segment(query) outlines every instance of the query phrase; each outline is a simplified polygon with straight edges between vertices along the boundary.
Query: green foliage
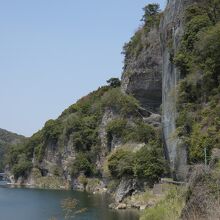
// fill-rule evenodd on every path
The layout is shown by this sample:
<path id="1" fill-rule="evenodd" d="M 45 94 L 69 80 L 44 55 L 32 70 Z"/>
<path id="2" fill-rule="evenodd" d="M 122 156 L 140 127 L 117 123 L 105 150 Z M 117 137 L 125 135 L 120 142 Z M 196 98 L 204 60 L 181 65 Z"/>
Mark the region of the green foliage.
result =
<path id="1" fill-rule="evenodd" d="M 136 99 L 131 96 L 128 95 L 121 92 L 120 88 L 115 88 L 108 91 L 108 92 L 104 94 L 101 100 L 103 109 L 108 108 L 113 110 L 120 114 L 121 116 L 125 116 L 137 114 L 137 108 L 139 105 L 139 104 Z"/>
<path id="2" fill-rule="evenodd" d="M 82 98 L 65 110 L 63 112 L 59 118 L 64 118 L 69 116 L 70 115 L 75 113 L 83 115 L 88 114 L 86 115 L 95 114 L 100 114 L 100 100 L 103 95 L 111 89 L 112 88 L 108 86 L 104 86 L 102 87 L 101 87 L 97 90 Z"/>
<path id="3" fill-rule="evenodd" d="M 198 15 L 192 18 L 186 25 L 186 30 L 184 34 L 182 45 L 189 51 L 192 51 L 194 48 L 195 42 L 198 41 L 198 34 L 199 32 L 204 30 L 211 25 L 211 22 L 208 16 L 209 15 L 203 14 L 205 15 Z"/>
<path id="4" fill-rule="evenodd" d="M 159 13 L 160 9 L 158 4 L 149 4 L 143 8 L 144 12 L 144 14 L 141 20 L 142 21 L 144 22 L 143 27 L 140 27 L 136 32 L 129 42 L 124 45 L 122 54 L 126 55 L 125 56 L 125 67 L 127 62 L 128 63 L 130 58 L 136 58 L 140 55 L 143 50 L 147 48 L 147 47 L 151 45 L 146 41 L 146 37 L 151 29 L 159 26 L 161 14 Z"/>
<path id="5" fill-rule="evenodd" d="M 29 167 L 21 161 L 19 155 L 24 155 L 27 161 L 31 161 L 34 156 L 36 165 L 43 160 L 47 149 L 49 146 L 52 150 L 61 151 L 67 144 L 71 144 L 76 153 L 76 158 L 73 163 L 72 168 L 72 174 L 76 176 L 83 172 L 86 176 L 93 175 L 98 175 L 98 171 L 93 166 L 100 154 L 102 154 L 104 149 L 100 149 L 101 146 L 98 133 L 100 124 L 104 113 L 106 109 L 110 109 L 121 117 L 127 118 L 132 116 L 136 117 L 137 114 L 138 102 L 132 97 L 122 93 L 120 88 L 113 88 L 119 85 L 119 80 L 113 78 L 109 80 L 110 86 L 104 86 L 84 97 L 75 104 L 66 109 L 57 120 L 49 120 L 41 130 L 35 134 L 25 142 L 15 147 L 10 147 L 8 155 L 7 162 L 15 172 L 16 176 L 25 174 L 25 168 L 28 173 L 29 171 Z M 120 125 L 116 126 L 112 124 L 112 129 L 109 125 L 109 133 L 113 133 L 118 136 L 122 136 Z M 61 171 L 57 169 L 55 170 L 49 170 L 55 175 L 60 175 Z"/>
<path id="6" fill-rule="evenodd" d="M 120 178 L 123 176 L 131 176 L 133 175 L 134 157 L 133 153 L 131 151 L 127 151 L 122 149 L 118 149 L 109 157 L 108 162 L 108 167 L 112 176 L 116 178 Z"/>
<path id="7" fill-rule="evenodd" d="M 142 20 L 143 21 L 146 23 L 152 23 L 155 17 L 155 15 L 156 15 L 160 12 L 160 8 L 159 4 L 150 4 L 146 5 L 143 9 L 144 10 L 144 14 Z"/>
<path id="8" fill-rule="evenodd" d="M 185 203 L 185 189 L 183 189 L 179 187 L 173 187 L 173 189 L 171 188 L 167 193 L 166 197 L 159 202 L 156 206 L 146 209 L 141 215 L 140 220 L 176 220 L 180 219 L 182 210 L 183 210 Z"/>
<path id="9" fill-rule="evenodd" d="M 83 174 L 78 177 L 79 183 L 83 185 L 84 189 L 85 189 L 88 183 L 88 180 L 84 174 Z"/>
<path id="10" fill-rule="evenodd" d="M 194 124 L 190 138 L 190 146 L 192 146 L 189 150 L 189 154 L 191 161 L 192 162 L 196 163 L 200 162 L 204 162 L 205 155 L 204 150 L 206 148 L 208 156 L 212 155 L 211 154 L 211 150 L 215 145 L 215 141 L 214 137 L 210 135 L 209 131 L 202 131 L 202 128 L 200 124 Z"/>
<path id="11" fill-rule="evenodd" d="M 211 149 L 215 147 L 219 147 L 219 136 L 220 128 L 218 124 L 220 120 L 220 116 L 217 112 L 219 111 L 219 97 L 220 80 L 219 76 L 220 68 L 220 16 L 220 1 L 208 0 L 206 9 L 203 4 L 196 4 L 191 6 L 186 10 L 185 17 L 185 31 L 181 43 L 180 49 L 174 57 L 174 61 L 180 71 L 183 78 L 178 87 L 178 97 L 177 106 L 178 110 L 177 127 L 178 135 L 189 148 L 189 162 L 196 163 L 204 161 L 204 148 L 207 148 L 208 154 L 210 155 Z"/>
<path id="12" fill-rule="evenodd" d="M 81 173 L 82 173 L 87 176 L 90 176 L 93 172 L 93 166 L 91 162 L 89 160 L 88 156 L 86 154 L 82 153 L 78 153 L 72 165 L 71 170 L 71 175 L 73 176 L 77 176 Z"/>
<path id="13" fill-rule="evenodd" d="M 31 169 L 32 167 L 32 162 L 28 160 L 28 159 L 25 154 L 20 154 L 18 158 L 18 160 L 17 164 L 14 165 L 12 171 L 15 177 L 16 180 L 19 176 L 25 177 Z"/>
<path id="14" fill-rule="evenodd" d="M 220 22 L 214 26 L 205 31 L 201 32 L 199 35 L 200 40 L 196 45 L 197 53 L 199 54 L 198 58 L 198 62 L 202 63 L 201 64 L 201 68 L 204 69 L 204 81 L 207 83 L 203 84 L 207 87 L 203 88 L 205 90 L 211 90 L 219 86 L 220 80 L 219 78 L 220 64 Z"/>
<path id="15" fill-rule="evenodd" d="M 118 138 L 122 138 L 125 132 L 126 127 L 127 125 L 127 121 L 125 119 L 119 118 L 121 119 L 117 119 L 110 121 L 107 125 L 106 130 L 108 137 L 109 141 L 111 141 L 113 137 L 114 136 Z"/>
<path id="16" fill-rule="evenodd" d="M 91 116 L 81 115 L 77 116 L 73 115 L 75 116 L 69 118 L 66 125 L 66 135 L 69 139 L 70 135 L 73 142 L 73 145 L 77 151 L 85 151 L 90 150 L 90 149 L 98 144 L 98 122 L 97 117 L 92 115 Z"/>
<path id="17" fill-rule="evenodd" d="M 52 141 L 56 143 L 59 137 L 62 133 L 63 129 L 63 127 L 62 123 L 58 120 L 51 120 L 47 121 L 44 127 L 43 132 L 44 138 L 48 141 Z"/>
<path id="18" fill-rule="evenodd" d="M 134 132 L 131 132 L 130 140 L 132 140 L 134 141 L 147 143 L 151 140 L 158 139 L 157 135 L 156 137 L 156 132 L 157 132 L 152 126 L 139 121 L 133 131 Z M 127 137 L 129 135 L 128 133 Z M 129 138 L 128 139 L 129 141 Z"/>
<path id="19" fill-rule="evenodd" d="M 151 126 L 147 124 L 146 124 L 140 120 L 135 120 L 134 123 L 128 122 L 128 120 L 121 118 L 117 119 L 116 119 L 109 122 L 106 128 L 107 133 L 108 137 L 108 141 L 111 142 L 113 138 L 114 137 L 119 138 L 123 143 L 132 142 L 147 143 L 151 140 L 158 139 L 157 133 L 158 131 Z"/>
<path id="20" fill-rule="evenodd" d="M 0 172 L 3 172 L 6 164 L 4 163 L 6 162 L 5 160 L 9 150 L 11 146 L 12 146 L 21 142 L 25 140 L 24 136 L 18 135 L 2 129 L 0 129 Z"/>
<path id="21" fill-rule="evenodd" d="M 130 40 L 129 42 L 124 45 L 122 54 L 126 55 L 125 56 L 125 62 L 132 57 L 136 57 L 137 58 L 140 53 L 144 48 L 144 45 L 142 40 L 144 33 L 143 29 L 139 29 Z"/>
<path id="22" fill-rule="evenodd" d="M 118 179 L 114 179 L 110 181 L 107 186 L 108 190 L 113 193 L 114 192 L 115 192 L 117 188 L 120 183 L 120 180 Z"/>
<path id="23" fill-rule="evenodd" d="M 134 172 L 136 177 L 147 179 L 149 183 L 153 185 L 156 182 L 167 172 L 168 168 L 164 158 L 163 159 L 163 155 L 162 148 L 161 147 L 153 143 L 150 147 L 146 146 L 141 149 L 136 153 L 135 157 L 135 161 Z"/>
<path id="24" fill-rule="evenodd" d="M 151 146 L 147 145 L 142 148 L 136 152 L 128 151 L 130 150 L 125 150 L 120 148 L 115 151 L 108 159 L 108 167 L 111 174 L 113 178 L 120 178 L 124 176 L 134 177 L 141 179 L 146 179 L 151 186 L 156 182 L 168 171 L 168 167 L 163 156 L 162 148 L 159 144 L 151 143 Z"/>
<path id="25" fill-rule="evenodd" d="M 116 88 L 121 86 L 121 81 L 117 78 L 109 78 L 111 79 L 107 80 L 107 84 L 108 83 L 110 87 Z"/>

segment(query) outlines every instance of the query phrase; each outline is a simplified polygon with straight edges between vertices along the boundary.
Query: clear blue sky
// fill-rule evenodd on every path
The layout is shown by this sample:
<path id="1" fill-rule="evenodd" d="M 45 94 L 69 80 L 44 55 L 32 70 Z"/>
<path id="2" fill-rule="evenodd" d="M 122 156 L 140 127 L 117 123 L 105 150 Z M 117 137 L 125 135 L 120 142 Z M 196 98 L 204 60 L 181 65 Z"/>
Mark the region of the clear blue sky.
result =
<path id="1" fill-rule="evenodd" d="M 1 102 L 0 107 L 0 127 L 24 135 L 29 136 L 41 128 L 48 119 L 57 117 L 67 107 L 81 97 L 105 83 L 110 77 L 120 77 L 123 64 L 123 57 L 121 54 L 122 46 L 133 34 L 140 24 L 140 19 L 143 13 L 142 8 L 152 1 L 144 0 L 31 0 L 1 0 L 0 5 L 0 97 Z M 159 2 L 163 8 L 167 0 L 160 0 Z"/>

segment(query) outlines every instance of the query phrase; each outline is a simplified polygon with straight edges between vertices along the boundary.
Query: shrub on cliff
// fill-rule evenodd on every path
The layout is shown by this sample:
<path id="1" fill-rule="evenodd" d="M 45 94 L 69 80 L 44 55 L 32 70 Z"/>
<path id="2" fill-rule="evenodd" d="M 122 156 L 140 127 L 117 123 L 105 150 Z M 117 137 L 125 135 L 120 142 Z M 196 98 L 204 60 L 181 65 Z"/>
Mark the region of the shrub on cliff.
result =
<path id="1" fill-rule="evenodd" d="M 143 179 L 147 181 L 151 185 L 158 181 L 161 177 L 167 173 L 168 167 L 164 158 L 162 148 L 159 144 L 151 143 L 151 146 L 147 145 L 141 148 L 139 151 L 135 152 L 123 149 L 119 149 L 114 152 L 108 159 L 108 168 L 113 178 L 120 178 L 124 176 L 129 176 L 127 177 L 134 178 Z"/>
<path id="2" fill-rule="evenodd" d="M 160 179 L 167 171 L 167 167 L 168 167 L 165 160 L 163 156 L 162 147 L 161 147 L 157 145 L 153 144 L 150 146 L 145 146 L 138 151 L 135 156 L 135 161 L 134 172 L 135 176 L 141 179 L 145 179 L 152 185 Z"/>
<path id="3" fill-rule="evenodd" d="M 106 130 L 107 131 L 108 141 L 111 142 L 113 138 L 114 137 L 119 138 L 122 143 L 133 142 L 143 143 L 147 143 L 151 140 L 157 139 L 158 138 L 156 135 L 157 131 L 150 125 L 146 124 L 142 121 L 137 119 L 137 120 L 132 121 L 132 122 L 126 119 L 121 118 L 110 121 L 107 125 Z"/>
<path id="4" fill-rule="evenodd" d="M 32 166 L 33 166 L 31 161 L 26 158 L 26 155 L 22 154 L 20 154 L 18 160 L 18 162 L 14 165 L 12 169 L 12 173 L 14 174 L 15 179 L 18 179 L 20 177 L 26 177 L 26 176 L 28 173 L 32 168 Z"/>
<path id="5" fill-rule="evenodd" d="M 219 113 L 220 85 L 220 80 L 219 76 L 220 66 L 220 14 L 220 1 L 209 0 L 206 6 L 202 3 L 195 4 L 188 7 L 185 13 L 185 30 L 179 49 L 174 58 L 175 63 L 179 69 L 183 79 L 179 82 L 178 90 L 177 107 L 178 111 L 177 124 L 177 128 L 178 136 L 187 147 L 188 145 L 189 159 L 189 163 L 194 163 L 203 162 L 205 154 L 204 150 L 206 147 L 208 156 L 210 156 L 211 148 L 219 148 L 219 135 L 220 129 L 219 125 L 220 117 Z"/>
<path id="6" fill-rule="evenodd" d="M 71 170 L 71 175 L 75 177 L 76 176 L 77 176 L 81 173 L 82 173 L 87 176 L 90 176 L 93 172 L 93 166 L 86 154 L 82 153 L 78 153 L 72 165 Z"/>
<path id="7" fill-rule="evenodd" d="M 113 110 L 118 113 L 122 116 L 127 116 L 136 114 L 137 108 L 139 105 L 138 101 L 133 97 L 126 94 L 122 93 L 120 88 L 113 88 L 104 94 L 101 100 L 102 106 L 103 109 L 108 108 Z"/>
<path id="8" fill-rule="evenodd" d="M 134 155 L 131 151 L 124 150 L 122 149 L 118 149 L 109 157 L 108 162 L 108 167 L 111 174 L 114 178 L 120 178 L 123 176 L 133 176 Z"/>
<path id="9" fill-rule="evenodd" d="M 63 126 L 61 122 L 58 120 L 50 120 L 46 122 L 43 130 L 44 132 L 43 131 L 44 138 L 48 141 L 57 142 L 57 141 L 63 130 Z"/>
<path id="10" fill-rule="evenodd" d="M 150 4 L 146 5 L 144 8 L 143 7 L 144 13 L 142 20 L 143 21 L 146 23 L 152 23 L 154 19 L 154 16 L 158 14 L 160 11 L 160 5 L 158 4 Z"/>
<path id="11" fill-rule="evenodd" d="M 109 78 L 111 79 L 107 80 L 107 84 L 108 83 L 110 87 L 116 88 L 121 86 L 121 81 L 117 78 Z"/>

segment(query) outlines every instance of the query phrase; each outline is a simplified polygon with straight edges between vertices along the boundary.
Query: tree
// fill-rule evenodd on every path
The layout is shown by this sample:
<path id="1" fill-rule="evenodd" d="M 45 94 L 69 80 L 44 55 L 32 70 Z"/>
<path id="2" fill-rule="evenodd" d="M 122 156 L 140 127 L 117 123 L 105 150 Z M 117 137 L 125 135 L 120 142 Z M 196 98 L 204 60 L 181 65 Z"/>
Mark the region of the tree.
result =
<path id="1" fill-rule="evenodd" d="M 149 4 L 143 8 L 144 12 L 145 12 L 143 16 L 142 21 L 146 22 L 145 23 L 149 22 L 152 18 L 152 16 L 154 16 L 160 12 L 160 8 L 159 4 Z"/>
<path id="2" fill-rule="evenodd" d="M 89 176 L 91 175 L 93 171 L 93 167 L 89 159 L 86 154 L 80 153 L 76 155 L 76 157 L 71 168 L 71 175 L 74 177 L 78 175 L 82 172 L 85 176 Z"/>
<path id="3" fill-rule="evenodd" d="M 133 176 L 134 157 L 134 153 L 130 151 L 122 149 L 117 149 L 108 159 L 108 168 L 113 178 L 120 178 L 124 176 Z"/>
<path id="4" fill-rule="evenodd" d="M 137 150 L 135 162 L 134 168 L 133 166 L 135 176 L 141 179 L 145 179 L 152 185 L 159 180 L 162 175 L 166 173 L 167 165 L 163 156 L 162 150 L 160 145 L 157 146 L 156 144 L 151 146 L 151 147 L 146 145 L 138 151 Z"/>
<path id="5" fill-rule="evenodd" d="M 117 78 L 109 78 L 111 79 L 107 80 L 107 82 L 109 85 L 110 86 L 114 88 L 122 86 L 121 85 L 121 81 Z"/>

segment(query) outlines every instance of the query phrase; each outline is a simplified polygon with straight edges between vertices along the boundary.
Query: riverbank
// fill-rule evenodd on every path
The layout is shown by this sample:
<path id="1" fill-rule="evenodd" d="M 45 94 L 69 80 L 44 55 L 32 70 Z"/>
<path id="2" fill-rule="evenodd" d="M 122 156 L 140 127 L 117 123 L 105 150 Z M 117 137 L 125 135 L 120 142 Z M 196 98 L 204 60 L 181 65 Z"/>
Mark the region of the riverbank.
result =
<path id="1" fill-rule="evenodd" d="M 151 210 L 158 206 L 162 201 L 166 199 L 167 194 L 174 189 L 176 189 L 173 184 L 165 183 L 155 184 L 153 188 L 145 187 L 142 191 L 134 190 L 132 193 L 132 188 L 127 187 L 126 192 L 124 191 L 126 187 L 124 185 L 123 189 L 120 189 L 120 184 L 109 182 L 106 185 L 101 179 L 95 178 L 86 178 L 82 175 L 77 178 L 71 181 L 64 181 L 61 177 L 52 176 L 33 178 L 33 176 L 26 181 L 22 181 L 22 179 L 20 179 L 15 183 L 8 186 L 17 188 L 22 187 L 34 189 L 44 189 L 63 190 L 68 191 L 68 190 L 80 192 L 86 192 L 95 195 L 107 195 L 110 199 L 107 207 L 112 210 L 131 210 L 135 209 L 142 215 L 142 213 L 146 213 Z M 124 182 L 129 183 L 129 180 L 124 180 Z M 121 196 L 117 195 L 121 193 Z"/>

